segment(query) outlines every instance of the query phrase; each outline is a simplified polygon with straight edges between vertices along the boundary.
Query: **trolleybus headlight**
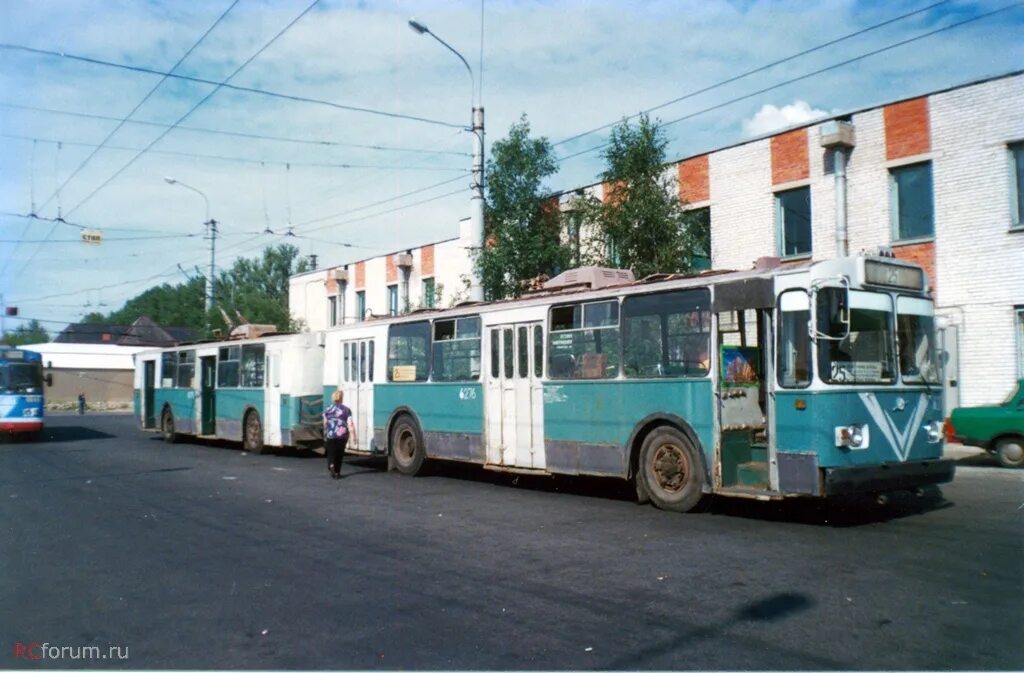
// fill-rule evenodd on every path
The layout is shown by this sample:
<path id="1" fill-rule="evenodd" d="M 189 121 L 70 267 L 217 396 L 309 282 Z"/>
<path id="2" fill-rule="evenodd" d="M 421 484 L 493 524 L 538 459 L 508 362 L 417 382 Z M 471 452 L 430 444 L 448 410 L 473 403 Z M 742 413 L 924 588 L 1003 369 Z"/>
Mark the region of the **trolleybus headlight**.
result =
<path id="1" fill-rule="evenodd" d="M 943 438 L 943 430 L 944 430 L 942 422 L 938 421 L 933 421 L 926 424 L 923 429 L 924 429 L 927 435 L 927 441 L 930 443 L 939 443 Z"/>
<path id="2" fill-rule="evenodd" d="M 862 449 L 868 447 L 869 439 L 869 431 L 867 426 L 862 424 L 853 424 L 846 426 L 837 426 L 835 429 L 835 446 L 855 449 Z"/>

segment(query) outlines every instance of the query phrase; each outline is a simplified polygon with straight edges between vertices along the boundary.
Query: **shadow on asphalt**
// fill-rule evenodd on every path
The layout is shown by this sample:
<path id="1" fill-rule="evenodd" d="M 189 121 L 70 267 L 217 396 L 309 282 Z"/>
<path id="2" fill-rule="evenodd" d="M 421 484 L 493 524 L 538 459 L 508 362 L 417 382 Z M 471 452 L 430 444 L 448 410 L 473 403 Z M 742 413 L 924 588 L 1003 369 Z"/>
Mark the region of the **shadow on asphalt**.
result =
<path id="1" fill-rule="evenodd" d="M 4 443 L 60 443 L 102 439 L 112 439 L 114 435 L 90 427 L 80 426 L 45 426 L 40 433 L 37 440 L 31 440 L 27 438 L 4 436 Z"/>
<path id="2" fill-rule="evenodd" d="M 241 443 L 237 441 L 193 437 L 189 436 L 180 438 L 175 444 L 182 445 L 191 445 L 222 449 L 239 453 L 250 453 L 243 450 Z M 263 456 L 276 456 L 299 459 L 310 459 L 315 458 L 323 460 L 324 456 L 321 449 L 304 449 L 288 447 L 269 449 L 264 454 L 252 454 Z M 150 435 L 149 442 L 164 442 L 161 435 Z"/>
<path id="3" fill-rule="evenodd" d="M 699 511 L 705 515 L 733 517 L 834 527 L 851 527 L 878 523 L 918 515 L 951 507 L 953 503 L 946 500 L 938 487 L 928 487 L 919 495 L 904 491 L 890 493 L 888 504 L 879 504 L 874 496 L 846 496 L 823 500 L 805 498 L 766 502 L 749 499 L 716 496 L 708 498 Z M 550 492 L 600 499 L 636 502 L 635 489 L 630 482 L 610 478 L 520 475 L 486 470 L 477 465 L 436 461 L 427 461 L 423 475 L 416 478 L 449 478 L 541 492 Z M 386 460 L 379 458 L 350 458 L 345 463 L 381 470 L 386 469 Z"/>
<path id="4" fill-rule="evenodd" d="M 980 453 L 963 457 L 956 460 L 957 466 L 974 467 L 995 467 L 1006 470 L 999 463 L 994 454 L 987 452 Z"/>

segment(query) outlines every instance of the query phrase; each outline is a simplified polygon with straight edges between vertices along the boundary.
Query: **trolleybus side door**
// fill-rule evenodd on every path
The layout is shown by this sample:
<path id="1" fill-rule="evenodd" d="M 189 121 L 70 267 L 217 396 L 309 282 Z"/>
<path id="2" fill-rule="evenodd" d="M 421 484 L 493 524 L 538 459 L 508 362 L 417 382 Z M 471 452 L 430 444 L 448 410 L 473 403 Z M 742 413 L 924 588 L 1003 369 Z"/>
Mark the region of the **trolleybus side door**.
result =
<path id="1" fill-rule="evenodd" d="M 491 464 L 532 469 L 545 468 L 543 436 L 543 393 L 541 384 L 543 328 L 540 323 L 518 323 L 491 328 L 488 333 L 490 358 L 485 395 L 487 422 L 487 462 Z M 540 343 L 541 353 L 536 352 Z"/>
<path id="2" fill-rule="evenodd" d="M 281 363 L 282 353 L 276 349 L 268 348 L 265 355 L 264 398 L 265 440 L 268 445 L 279 446 L 283 444 L 282 427 L 288 401 L 287 396 L 281 394 Z"/>

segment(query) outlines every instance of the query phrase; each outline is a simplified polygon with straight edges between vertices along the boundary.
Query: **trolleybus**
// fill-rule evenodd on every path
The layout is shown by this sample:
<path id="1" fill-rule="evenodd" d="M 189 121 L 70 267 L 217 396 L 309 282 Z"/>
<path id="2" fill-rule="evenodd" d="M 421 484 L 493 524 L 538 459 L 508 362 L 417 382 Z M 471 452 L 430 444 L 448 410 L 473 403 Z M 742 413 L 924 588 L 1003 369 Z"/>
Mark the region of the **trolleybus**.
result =
<path id="1" fill-rule="evenodd" d="M 399 472 L 417 474 L 427 459 L 467 461 L 492 469 L 540 474 L 597 475 L 634 481 L 639 499 L 668 510 L 689 511 L 709 494 L 767 499 L 894 491 L 947 482 L 955 475 L 952 462 L 943 459 L 942 407 L 931 301 L 923 268 L 880 254 L 685 277 L 663 276 L 600 287 L 601 282 L 555 287 L 520 299 L 431 310 L 339 327 L 324 332 L 323 397 L 341 387 L 359 422 L 360 436 L 373 439 L 359 450 L 386 453 Z"/>
<path id="2" fill-rule="evenodd" d="M 0 431 L 9 436 L 22 437 L 33 440 L 38 438 L 43 428 L 44 418 L 44 382 L 49 386 L 52 381 L 50 374 L 43 375 L 41 355 L 32 351 L 15 348 L 0 347 Z"/>
<path id="3" fill-rule="evenodd" d="M 166 441 L 173 442 L 184 436 L 240 441 L 249 452 L 261 453 L 274 447 L 301 447 L 318 445 L 322 442 L 321 397 L 323 350 L 316 334 L 270 334 L 257 338 L 204 342 L 141 352 L 135 355 L 135 413 L 142 429 L 161 433 Z"/>

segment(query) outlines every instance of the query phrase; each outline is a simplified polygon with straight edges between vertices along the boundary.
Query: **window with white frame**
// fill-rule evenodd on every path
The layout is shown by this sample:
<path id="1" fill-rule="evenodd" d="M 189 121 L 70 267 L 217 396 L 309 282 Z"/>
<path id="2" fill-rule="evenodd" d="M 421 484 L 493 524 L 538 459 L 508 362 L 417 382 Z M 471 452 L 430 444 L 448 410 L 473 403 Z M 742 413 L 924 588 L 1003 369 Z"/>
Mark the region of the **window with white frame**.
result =
<path id="1" fill-rule="evenodd" d="M 387 287 L 388 297 L 388 314 L 395 317 L 398 313 L 398 285 L 391 285 Z"/>
<path id="2" fill-rule="evenodd" d="M 898 242 L 919 239 L 926 239 L 934 236 L 934 217 L 932 167 L 930 162 L 890 168 L 890 208 L 893 230 L 893 240 Z"/>
<path id="3" fill-rule="evenodd" d="M 776 224 L 779 252 L 781 257 L 792 257 L 810 255 L 812 250 L 811 194 L 808 186 L 775 193 Z"/>
<path id="4" fill-rule="evenodd" d="M 338 325 L 338 296 L 328 296 L 328 325 L 332 327 Z"/>
<path id="5" fill-rule="evenodd" d="M 1011 170 L 1013 198 L 1013 212 L 1012 229 L 1024 229 L 1024 141 L 1010 144 L 1009 147 L 1011 159 Z"/>
<path id="6" fill-rule="evenodd" d="M 422 303 L 425 308 L 434 308 L 436 300 L 435 291 L 435 279 L 432 277 L 422 279 Z"/>

